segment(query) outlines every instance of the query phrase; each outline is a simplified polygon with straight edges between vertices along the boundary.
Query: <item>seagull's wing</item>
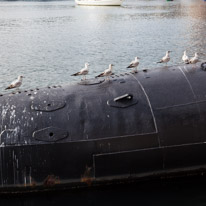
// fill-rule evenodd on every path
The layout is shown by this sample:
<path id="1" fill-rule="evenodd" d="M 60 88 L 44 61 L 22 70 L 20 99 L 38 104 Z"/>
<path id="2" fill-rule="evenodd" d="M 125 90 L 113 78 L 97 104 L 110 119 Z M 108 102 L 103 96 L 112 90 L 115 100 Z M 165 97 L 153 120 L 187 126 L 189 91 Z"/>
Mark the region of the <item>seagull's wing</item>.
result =
<path id="1" fill-rule="evenodd" d="M 109 75 L 113 72 L 109 69 L 106 69 L 104 72 L 104 75 Z"/>
<path id="2" fill-rule="evenodd" d="M 84 68 L 80 70 L 80 72 L 83 76 L 84 75 L 88 74 L 88 70 L 89 72 L 88 68 Z"/>
<path id="3" fill-rule="evenodd" d="M 16 85 L 18 82 L 17 78 L 16 80 L 12 81 L 10 85 Z"/>
<path id="4" fill-rule="evenodd" d="M 187 55 L 183 55 L 182 59 L 184 63 L 188 63 L 189 61 L 189 57 Z"/>
<path id="5" fill-rule="evenodd" d="M 158 62 L 156 63 L 163 63 L 163 59 L 162 59 Z"/>
<path id="6" fill-rule="evenodd" d="M 96 75 L 96 79 L 97 77 L 101 77 L 104 76 L 104 72 L 103 72 L 97 76 Z"/>
<path id="7" fill-rule="evenodd" d="M 195 59 L 195 57 L 192 57 L 189 61 L 189 63 L 193 63 Z"/>
<path id="8" fill-rule="evenodd" d="M 71 75 L 72 76 L 76 76 L 80 75 L 80 72 L 78 72 Z"/>
<path id="9" fill-rule="evenodd" d="M 133 68 L 135 63 L 135 61 L 132 61 L 128 67 L 126 68 Z"/>
<path id="10" fill-rule="evenodd" d="M 19 87 L 21 86 L 21 82 L 17 80 L 15 80 L 5 89 L 10 89 L 14 88 Z"/>
<path id="11" fill-rule="evenodd" d="M 5 89 L 5 90 L 15 88 L 12 84 L 10 85 L 6 88 Z"/>

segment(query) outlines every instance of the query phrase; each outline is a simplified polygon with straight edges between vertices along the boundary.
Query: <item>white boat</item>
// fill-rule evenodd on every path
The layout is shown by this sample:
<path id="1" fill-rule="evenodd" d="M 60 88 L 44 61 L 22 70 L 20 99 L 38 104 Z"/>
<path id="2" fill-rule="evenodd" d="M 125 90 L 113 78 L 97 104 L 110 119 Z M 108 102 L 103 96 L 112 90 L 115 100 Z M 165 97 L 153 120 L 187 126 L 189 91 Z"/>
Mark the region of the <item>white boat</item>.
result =
<path id="1" fill-rule="evenodd" d="M 82 5 L 95 6 L 120 6 L 124 0 L 75 0 L 75 1 L 78 5 Z"/>

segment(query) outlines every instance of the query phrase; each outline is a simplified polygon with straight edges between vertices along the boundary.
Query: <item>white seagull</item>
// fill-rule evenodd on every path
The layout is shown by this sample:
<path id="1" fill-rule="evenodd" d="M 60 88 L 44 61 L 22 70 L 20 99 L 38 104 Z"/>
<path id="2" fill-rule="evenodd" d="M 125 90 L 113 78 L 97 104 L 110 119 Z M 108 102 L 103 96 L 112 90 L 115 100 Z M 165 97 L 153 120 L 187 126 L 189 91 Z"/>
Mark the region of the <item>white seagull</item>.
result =
<path id="1" fill-rule="evenodd" d="M 112 71 L 112 66 L 115 66 L 113 64 L 109 64 L 109 68 L 107 69 L 103 72 L 97 76 L 96 77 L 96 78 L 99 77 L 107 76 L 109 80 L 109 76 L 113 74 Z"/>
<path id="2" fill-rule="evenodd" d="M 135 57 L 135 61 L 134 59 L 127 68 L 135 68 L 135 71 L 137 71 L 137 68 L 139 64 L 139 60 L 140 58 L 139 57 Z"/>
<path id="3" fill-rule="evenodd" d="M 188 62 L 189 64 L 189 58 L 186 53 L 186 51 L 184 51 L 184 53 L 182 57 L 182 61 L 187 64 Z"/>
<path id="4" fill-rule="evenodd" d="M 199 58 L 198 53 L 195 53 L 195 56 L 190 59 L 188 63 L 189 64 L 196 64 L 199 60 Z"/>
<path id="5" fill-rule="evenodd" d="M 167 51 L 165 56 L 158 62 L 156 63 L 166 63 L 167 66 L 167 62 L 171 61 L 170 60 L 170 58 L 169 53 L 172 51 Z"/>
<path id="6" fill-rule="evenodd" d="M 80 71 L 76 73 L 71 75 L 72 76 L 84 75 L 84 80 L 86 80 L 86 75 L 88 74 L 89 70 L 88 68 L 89 64 L 90 63 L 85 63 L 85 67 L 80 70 Z"/>
<path id="7" fill-rule="evenodd" d="M 17 88 L 21 86 L 22 85 L 22 81 L 24 77 L 22 76 L 18 76 L 18 78 L 11 83 L 6 89 L 5 87 L 5 90 L 10 89 Z"/>

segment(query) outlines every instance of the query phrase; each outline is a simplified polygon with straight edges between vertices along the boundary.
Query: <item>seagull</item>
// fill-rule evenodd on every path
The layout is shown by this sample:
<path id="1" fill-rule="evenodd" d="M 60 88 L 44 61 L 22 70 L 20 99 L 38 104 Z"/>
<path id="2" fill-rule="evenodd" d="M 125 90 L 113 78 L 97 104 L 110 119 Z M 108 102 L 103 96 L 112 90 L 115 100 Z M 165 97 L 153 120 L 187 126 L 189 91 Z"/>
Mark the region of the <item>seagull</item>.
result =
<path id="1" fill-rule="evenodd" d="M 99 77 L 107 76 L 109 80 L 109 76 L 113 74 L 112 71 L 112 66 L 115 66 L 113 64 L 109 64 L 109 68 L 107 69 L 103 72 L 97 76 L 96 77 L 96 78 Z"/>
<path id="2" fill-rule="evenodd" d="M 88 68 L 89 64 L 90 63 L 85 63 L 85 67 L 80 70 L 80 71 L 76 73 L 71 75 L 72 76 L 84 75 L 84 80 L 86 80 L 86 75 L 88 74 L 89 70 Z"/>
<path id="3" fill-rule="evenodd" d="M 184 51 L 184 53 L 182 57 L 182 61 L 187 64 L 189 62 L 189 58 L 186 53 L 186 51 Z"/>
<path id="4" fill-rule="evenodd" d="M 165 56 L 158 62 L 156 63 L 166 63 L 167 66 L 167 62 L 171 61 L 170 60 L 169 53 L 172 51 L 167 51 Z"/>
<path id="5" fill-rule="evenodd" d="M 137 67 L 139 64 L 139 60 L 140 58 L 139 57 L 135 57 L 135 61 L 134 59 L 127 68 L 135 68 L 135 71 L 137 71 Z"/>
<path id="6" fill-rule="evenodd" d="M 188 63 L 189 64 L 195 64 L 199 61 L 198 57 L 199 59 L 198 54 L 199 53 L 195 53 L 195 56 L 190 59 Z"/>
<path id="7" fill-rule="evenodd" d="M 23 78 L 25 77 L 21 76 L 18 76 L 18 78 L 11 83 L 6 89 L 5 87 L 5 90 L 10 89 L 17 88 L 21 86 Z"/>

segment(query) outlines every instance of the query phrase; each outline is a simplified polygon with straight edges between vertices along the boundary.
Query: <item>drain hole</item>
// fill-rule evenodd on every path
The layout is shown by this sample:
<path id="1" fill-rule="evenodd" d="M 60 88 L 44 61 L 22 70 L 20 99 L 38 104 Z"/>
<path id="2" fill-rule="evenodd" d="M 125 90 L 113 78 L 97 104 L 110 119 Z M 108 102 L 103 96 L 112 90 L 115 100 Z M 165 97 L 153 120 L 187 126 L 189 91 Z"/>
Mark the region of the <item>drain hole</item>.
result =
<path id="1" fill-rule="evenodd" d="M 53 132 L 50 132 L 49 135 L 51 137 L 54 135 Z"/>
<path id="2" fill-rule="evenodd" d="M 51 106 L 51 104 L 47 104 L 47 106 Z"/>

